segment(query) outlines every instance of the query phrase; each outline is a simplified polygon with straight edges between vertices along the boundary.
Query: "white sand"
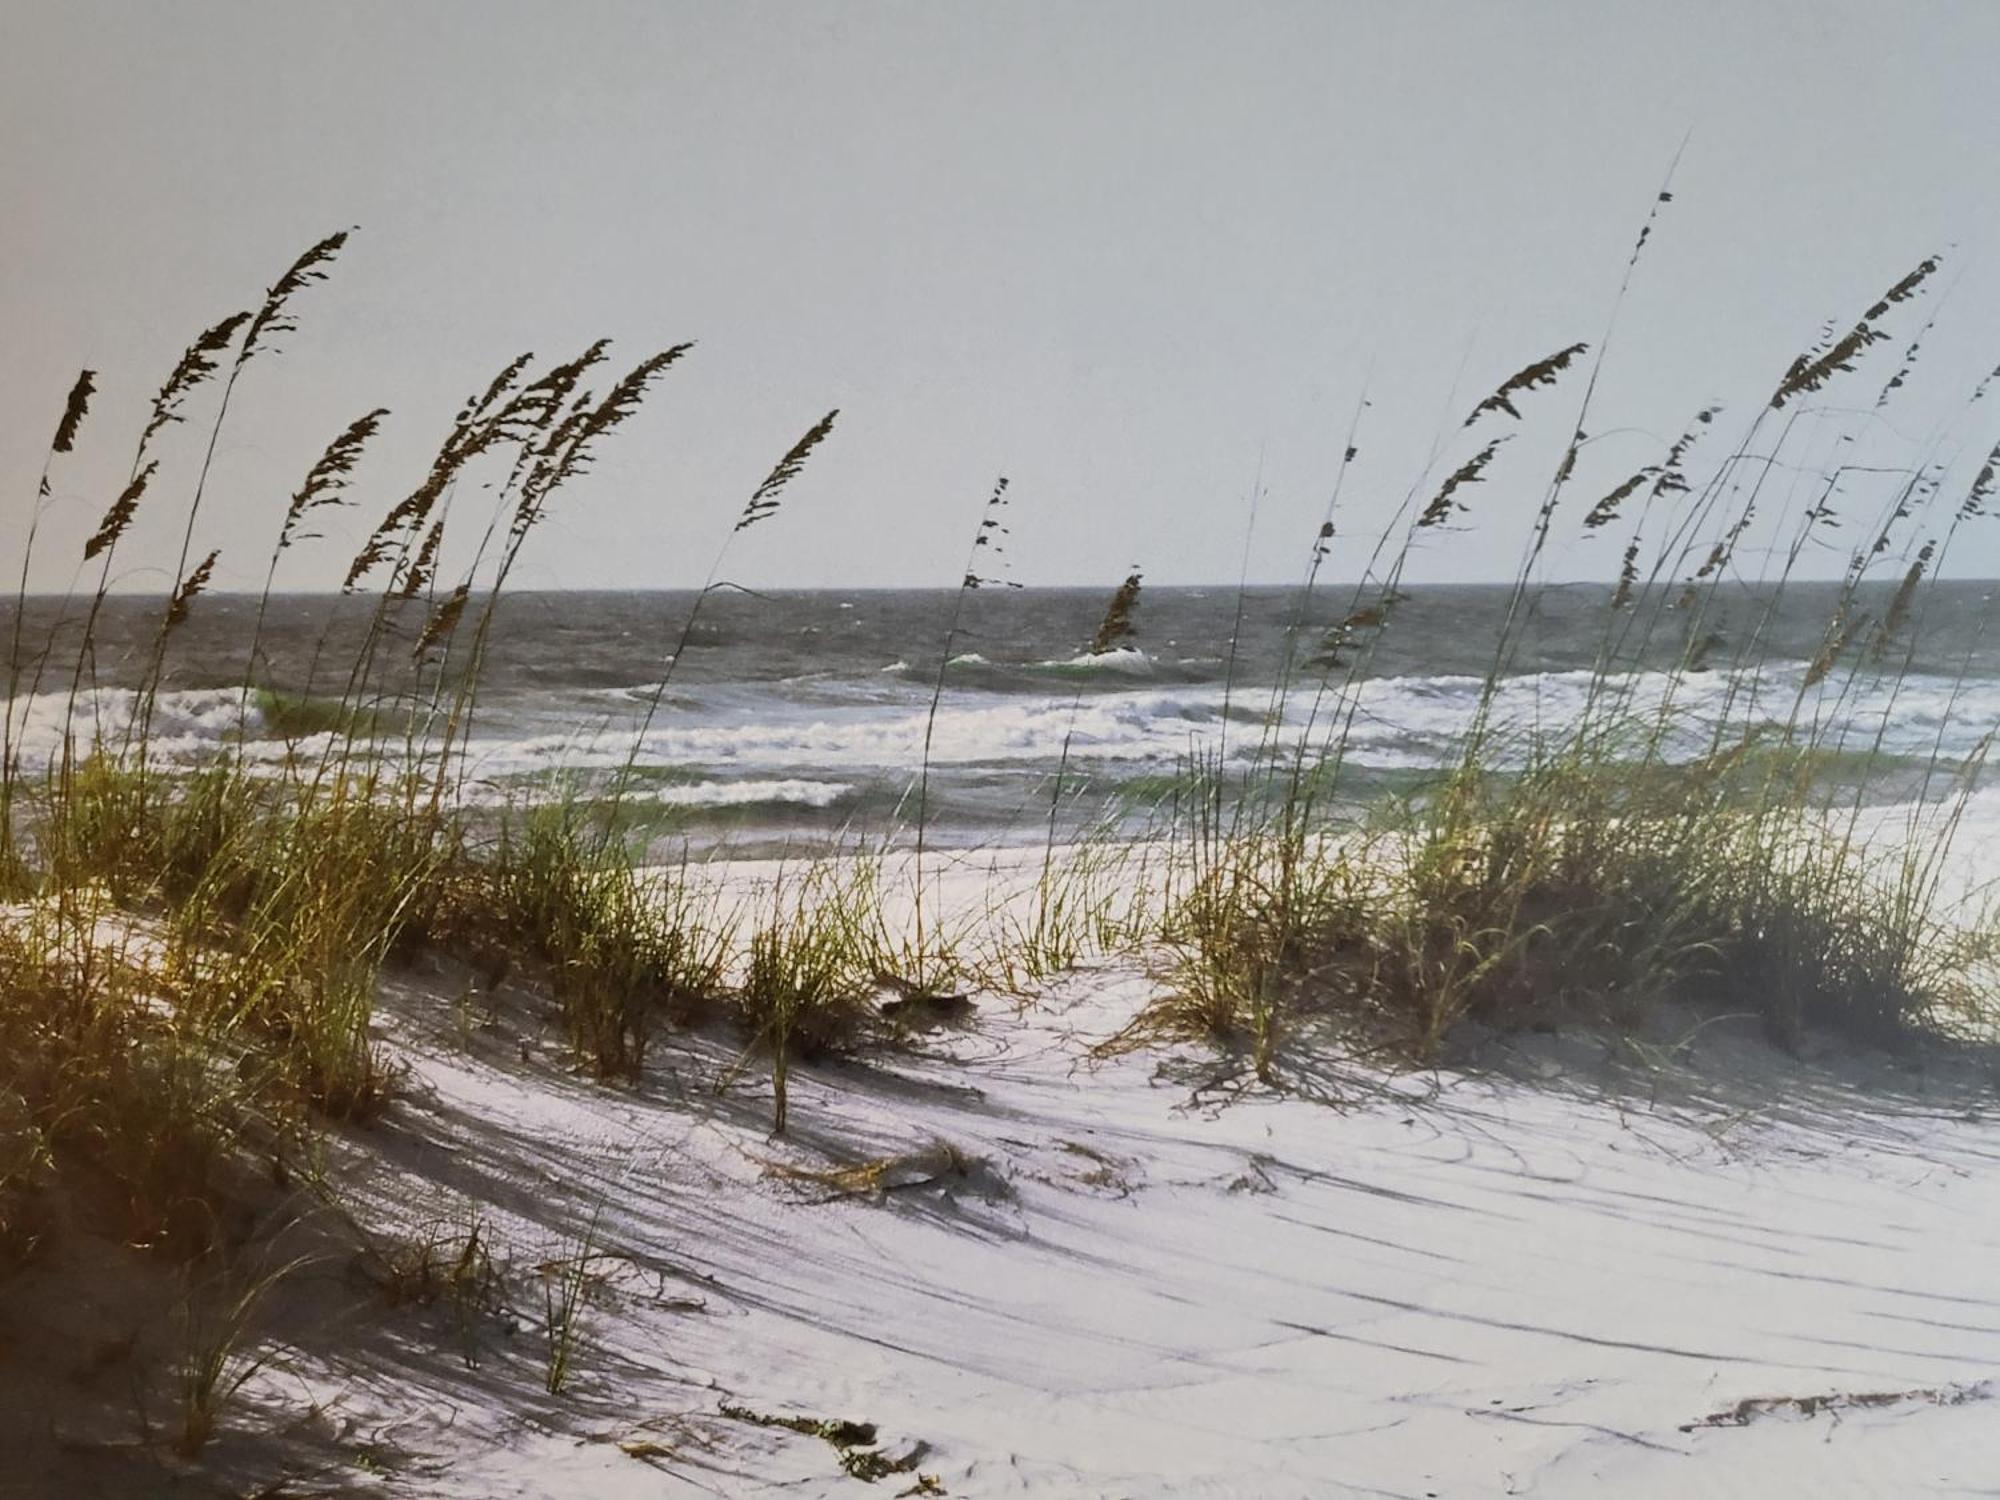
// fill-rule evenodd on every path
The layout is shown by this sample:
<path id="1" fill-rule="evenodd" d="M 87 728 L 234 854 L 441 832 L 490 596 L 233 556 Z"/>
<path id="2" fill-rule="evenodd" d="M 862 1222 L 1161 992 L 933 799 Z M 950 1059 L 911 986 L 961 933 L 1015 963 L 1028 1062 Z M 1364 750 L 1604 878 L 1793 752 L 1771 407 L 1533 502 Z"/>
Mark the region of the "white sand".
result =
<path id="1" fill-rule="evenodd" d="M 297 1325 L 293 1353 L 253 1382 L 239 1426 L 293 1421 L 312 1392 L 327 1453 L 381 1443 L 376 1483 L 393 1494 L 482 1497 L 898 1493 L 913 1473 L 867 1485 L 842 1473 L 828 1443 L 722 1416 L 720 1405 L 879 1423 L 884 1455 L 928 1445 L 917 1467 L 953 1495 L 1969 1495 L 2000 1482 L 2000 1293 L 2000 1126 L 1973 1103 L 1988 1079 L 1923 1078 L 1876 1058 L 1800 1065 L 1722 1027 L 1704 1033 L 1691 1071 L 1612 1084 L 1592 1046 L 1551 1043 L 1481 1077 L 1326 1077 L 1312 1097 L 1196 1098 L 1208 1057 L 1088 1056 L 1151 992 L 1142 973 L 1103 969 L 1075 976 L 1031 1010 L 987 998 L 977 1029 L 938 1040 L 924 1056 L 795 1071 L 790 1142 L 770 1142 L 761 1063 L 718 1098 L 730 1048 L 718 1039 L 663 1038 L 636 1093 L 566 1075 L 553 1037 L 521 1036 L 510 1018 L 463 1036 L 423 988 L 391 994 L 388 1027 L 412 1068 L 409 1100 L 352 1145 L 339 1175 L 373 1224 L 484 1215 L 511 1253 L 520 1326 L 467 1371 L 441 1318 L 399 1310 L 332 1336 Z M 544 1396 L 537 1261 L 573 1253 L 594 1222 L 603 1274 L 570 1390 Z M 890 1173 L 890 1191 L 852 1196 L 770 1172 L 921 1151 L 942 1140 L 978 1165 L 929 1183 L 934 1163 Z M 1909 1398 L 1693 1427 L 1747 1398 L 1897 1395 Z"/>
<path id="2" fill-rule="evenodd" d="M 925 1476 L 959 1496 L 1961 1495 L 2000 1492 L 2000 1125 L 1991 1076 L 1964 1059 L 1916 1066 L 1842 1051 L 1801 1063 L 1731 1024 L 1709 1026 L 1657 1072 L 1613 1064 L 1599 1043 L 1544 1038 L 1486 1050 L 1477 1073 L 1391 1077 L 1351 1067 L 1291 1078 L 1291 1093 L 1232 1092 L 1206 1050 L 1095 1055 L 1158 986 L 1135 964 L 1074 973 L 1032 1004 L 983 994 L 973 1029 L 932 1033 L 919 1051 L 794 1070 L 789 1140 L 770 1140 L 767 1066 L 720 1036 L 661 1033 L 636 1091 L 574 1074 L 543 998 L 512 987 L 487 1000 L 454 968 L 390 979 L 379 1015 L 384 1041 L 409 1072 L 387 1118 L 342 1137 L 326 1166 L 343 1202 L 378 1243 L 478 1221 L 507 1273 L 505 1309 L 462 1322 L 443 1305 L 386 1307 L 351 1251 L 298 1235 L 315 1259 L 266 1302 L 262 1369 L 244 1386 L 203 1466 L 244 1493 L 287 1473 L 295 1491 L 446 1497 L 899 1494 Z M 542 1285 L 588 1242 L 593 1286 L 570 1386 L 548 1396 Z M 872 1484 L 846 1474 L 829 1442 L 725 1415 L 724 1408 L 878 1423 L 881 1456 L 915 1463 Z M 995 871 L 1018 919 L 1039 853 L 940 857 L 941 903 L 990 922 Z M 20 1494 L 201 1493 L 115 1465 L 61 1440 Z M 780 868 L 766 861 L 709 871 L 753 908 Z M 806 1173 L 906 1155 L 871 1192 Z"/>

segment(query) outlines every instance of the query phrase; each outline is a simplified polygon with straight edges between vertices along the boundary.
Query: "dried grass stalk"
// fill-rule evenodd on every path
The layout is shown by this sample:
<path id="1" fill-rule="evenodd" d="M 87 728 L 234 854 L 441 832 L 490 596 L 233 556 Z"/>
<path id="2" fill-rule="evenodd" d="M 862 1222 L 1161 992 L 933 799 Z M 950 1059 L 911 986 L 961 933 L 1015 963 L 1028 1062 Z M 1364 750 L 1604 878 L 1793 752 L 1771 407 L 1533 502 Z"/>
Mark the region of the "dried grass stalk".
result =
<path id="1" fill-rule="evenodd" d="M 1986 513 L 1986 505 L 1992 494 L 1996 479 L 2000 474 L 2000 442 L 1991 450 L 1956 512 L 1956 521 L 1962 522 Z"/>
<path id="2" fill-rule="evenodd" d="M 780 505 L 779 493 L 801 470 L 808 456 L 828 436 L 839 413 L 836 409 L 830 411 L 789 450 L 753 494 L 733 530 L 739 532 L 776 513 Z"/>
<path id="3" fill-rule="evenodd" d="M 289 317 L 288 306 L 292 297 L 309 285 L 326 279 L 326 269 L 350 236 L 352 230 L 344 230 L 325 237 L 299 256 L 266 294 L 265 300 L 246 333 L 239 364 L 273 347 L 272 342 L 279 334 L 292 331 L 297 327 Z"/>
<path id="4" fill-rule="evenodd" d="M 1142 574 L 1135 568 L 1115 591 L 1089 647 L 1089 654 L 1100 655 L 1107 653 L 1121 642 L 1135 635 L 1134 616 L 1141 592 Z"/>
<path id="5" fill-rule="evenodd" d="M 1507 439 L 1503 437 L 1493 440 L 1448 477 L 1418 517 L 1416 526 L 1426 528 L 1441 524 L 1448 519 L 1455 509 L 1462 511 L 1466 508 L 1462 502 L 1455 502 L 1456 493 L 1465 486 L 1481 481 L 1485 468 L 1489 465 L 1499 448 Z"/>
<path id="6" fill-rule="evenodd" d="M 407 574 L 400 592 L 403 598 L 413 598 L 427 590 L 434 576 L 437 556 L 440 549 L 445 522 L 441 518 L 432 523 Z"/>
<path id="7" fill-rule="evenodd" d="M 181 409 L 188 395 L 213 376 L 219 367 L 219 355 L 234 339 L 236 333 L 252 316 L 247 311 L 232 314 L 206 330 L 187 349 L 155 397 L 147 424 L 141 435 L 140 450 L 142 455 L 154 436 L 167 425 L 182 420 Z"/>
<path id="8" fill-rule="evenodd" d="M 1810 350 L 1797 357 L 1769 401 L 1770 409 L 1779 409 L 1792 397 L 1820 390 L 1834 375 L 1852 370 L 1858 357 L 1872 344 L 1889 337 L 1875 325 L 1895 305 L 1908 300 L 1939 267 L 1939 258 L 1931 255 L 1887 291 L 1844 335 L 1822 350 Z"/>
<path id="9" fill-rule="evenodd" d="M 1809 690 L 1824 680 L 1871 616 L 1864 613 L 1857 616 L 1850 613 L 1849 603 L 1845 600 L 1829 625 L 1821 646 L 1808 666 L 1804 679 L 1804 687 Z"/>
<path id="10" fill-rule="evenodd" d="M 340 502 L 342 492 L 366 445 L 388 413 L 386 409 L 377 408 L 354 421 L 330 443 L 309 471 L 303 483 L 290 502 L 281 530 L 278 546 L 280 552 L 302 538 L 295 530 L 303 517 L 315 509 Z"/>
<path id="11" fill-rule="evenodd" d="M 185 621 L 193 600 L 203 592 L 210 581 L 220 550 L 213 550 L 197 564 L 176 588 L 163 623 L 162 631 L 171 631 Z"/>
<path id="12" fill-rule="evenodd" d="M 470 592 L 470 583 L 460 583 L 430 616 L 413 651 L 413 657 L 420 659 L 432 649 L 452 635 L 466 607 Z"/>
<path id="13" fill-rule="evenodd" d="M 1463 425 L 1469 428 L 1482 416 L 1490 412 L 1501 412 L 1518 420 L 1521 414 L 1512 399 L 1540 386 L 1550 384 L 1576 359 L 1587 351 L 1588 344 L 1579 342 L 1530 364 L 1509 377 L 1473 409 Z"/>
<path id="14" fill-rule="evenodd" d="M 55 454 L 66 454 L 72 451 L 77 432 L 87 412 L 89 400 L 94 393 L 95 372 L 85 368 L 80 374 L 70 392 L 51 447 Z"/>
<path id="15" fill-rule="evenodd" d="M 1623 502 L 1639 489 L 1655 471 L 1650 465 L 1637 471 L 1596 503 L 1585 516 L 1582 524 L 1587 529 L 1599 529 L 1616 519 Z"/>
<path id="16" fill-rule="evenodd" d="M 1935 541 L 1926 541 L 1909 567 L 1890 603 L 1877 638 L 1876 651 L 1878 656 L 1885 651 L 1908 622 L 1919 585 L 1935 553 Z"/>
<path id="17" fill-rule="evenodd" d="M 1006 539 L 1011 533 L 1004 521 L 1004 513 L 1010 502 L 1007 496 L 1009 480 L 1001 475 L 987 502 L 972 544 L 971 558 L 976 558 L 982 548 L 1001 560 L 1004 556 Z M 1022 586 L 998 574 L 982 575 L 969 565 L 963 575 L 961 590 L 972 590 L 992 586 L 1018 588 Z M 1007 566 L 1002 560 L 999 567 Z"/>
<path id="18" fill-rule="evenodd" d="M 579 398 L 560 421 L 535 460 L 524 483 L 510 531 L 516 543 L 540 517 L 549 497 L 562 485 L 589 467 L 596 442 L 634 414 L 648 386 L 695 346 L 685 342 L 649 357 L 623 376 L 600 401 Z"/>
<path id="19" fill-rule="evenodd" d="M 1635 535 L 1623 554 L 1618 584 L 1611 601 L 1611 607 L 1615 610 L 1627 607 L 1633 599 L 1639 577 L 1638 556 L 1641 544 L 1640 538 Z"/>
<path id="20" fill-rule="evenodd" d="M 83 557 L 87 560 L 94 558 L 115 545 L 132 522 L 138 505 L 157 467 L 157 461 L 148 461 L 139 470 L 107 511 L 96 531 L 85 543 Z"/>
<path id="21" fill-rule="evenodd" d="M 500 372 L 479 397 L 468 400 L 458 413 L 423 482 L 388 511 L 353 559 L 342 582 L 343 591 L 352 592 L 379 564 L 401 555 L 409 540 L 420 534 L 431 513 L 461 471 L 479 456 L 507 442 L 527 443 L 567 403 L 584 373 L 604 358 L 610 341 L 599 339 L 574 359 L 558 365 L 517 391 L 495 411 L 492 405 L 514 386 L 531 355 L 519 356 Z M 534 455 L 524 451 L 523 461 Z"/>

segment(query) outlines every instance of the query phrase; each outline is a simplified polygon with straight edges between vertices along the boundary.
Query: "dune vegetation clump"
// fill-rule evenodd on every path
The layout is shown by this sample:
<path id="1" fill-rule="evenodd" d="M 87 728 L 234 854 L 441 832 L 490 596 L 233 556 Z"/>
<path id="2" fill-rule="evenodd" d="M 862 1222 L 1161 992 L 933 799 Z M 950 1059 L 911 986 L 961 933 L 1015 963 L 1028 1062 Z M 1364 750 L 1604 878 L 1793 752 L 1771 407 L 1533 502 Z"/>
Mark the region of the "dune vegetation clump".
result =
<path id="1" fill-rule="evenodd" d="M 1586 505 L 1569 504 L 1598 370 L 1581 343 L 1529 364 L 1471 410 L 1469 444 L 1496 421 L 1522 422 L 1531 392 L 1548 401 L 1583 371 L 1566 446 L 1547 482 L 1479 699 L 1455 752 L 1406 794 L 1367 802 L 1342 794 L 1348 747 L 1373 649 L 1406 601 L 1405 568 L 1428 528 L 1481 523 L 1472 485 L 1489 483 L 1507 433 L 1488 438 L 1433 486 L 1412 486 L 1402 534 L 1383 537 L 1336 622 L 1280 685 L 1270 723 L 1301 696 L 1319 735 L 1267 751 L 1246 776 L 1214 760 L 1195 764 L 1175 827 L 1185 878 L 1162 923 L 1170 985 L 1132 1033 L 1208 1034 L 1241 1051 L 1258 1077 L 1274 1081 L 1283 1037 L 1307 1024 L 1318 1042 L 1343 1032 L 1370 1051 L 1429 1064 L 1467 1020 L 1501 1031 L 1584 1024 L 1636 1029 L 1661 1000 L 1756 1019 L 1788 1046 L 1815 1029 L 1889 1046 L 1978 1026 L 1989 992 L 1988 946 L 1942 899 L 1947 856 L 1990 737 L 1967 759 L 1936 755 L 1912 773 L 1846 712 L 1865 686 L 1894 704 L 1916 659 L 1911 630 L 1923 590 L 1964 525 L 1984 513 L 1991 463 L 1955 501 L 1920 467 L 1903 475 L 1849 561 L 1821 649 L 1802 674 L 1789 674 L 1767 631 L 1802 555 L 1832 537 L 1834 472 L 1775 546 L 1738 557 L 1775 466 L 1793 461 L 1788 405 L 1857 368 L 1897 307 L 1915 297 L 1938 265 L 1926 257 L 1841 334 L 1802 352 L 1733 450 L 1698 479 L 1692 452 L 1720 415 L 1706 407 L 1663 454 Z M 1578 711 L 1555 723 L 1510 719 L 1500 706 L 1543 591 L 1537 572 L 1560 517 L 1581 509 L 1580 530 L 1632 529 Z M 1871 827 L 1872 787 L 1895 776 L 1914 788 L 1892 830 Z M 1729 683 L 1723 709 L 1691 744 L 1687 703 L 1721 671 Z M 1902 575 L 1878 620 L 1863 610 L 1885 560 Z M 1749 619 L 1732 615 L 1727 579 L 1745 571 L 1757 585 Z M 1748 709 L 1787 695 L 1791 706 L 1775 729 Z M 1333 530 L 1331 507 L 1303 587 L 1312 590 Z M 1906 377 L 1914 343 L 1882 400 Z"/>

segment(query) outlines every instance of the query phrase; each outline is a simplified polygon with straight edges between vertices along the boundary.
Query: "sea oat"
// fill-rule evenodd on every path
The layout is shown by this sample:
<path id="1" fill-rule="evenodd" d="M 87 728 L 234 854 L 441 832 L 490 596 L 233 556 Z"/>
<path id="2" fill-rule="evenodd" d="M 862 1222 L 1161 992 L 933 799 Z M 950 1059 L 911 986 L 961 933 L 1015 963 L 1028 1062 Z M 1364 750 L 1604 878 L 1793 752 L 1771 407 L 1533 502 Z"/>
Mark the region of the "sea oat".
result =
<path id="1" fill-rule="evenodd" d="M 1599 529 L 1617 518 L 1620 506 L 1656 472 L 1649 466 L 1639 470 L 1597 502 L 1586 515 L 1582 524 L 1587 529 Z"/>
<path id="2" fill-rule="evenodd" d="M 1487 397 L 1476 406 L 1463 425 L 1468 428 L 1487 412 L 1502 412 L 1518 420 L 1521 414 L 1512 399 L 1545 384 L 1551 384 L 1578 357 L 1587 351 L 1588 344 L 1579 342 L 1530 364 L 1509 377 Z"/>
<path id="3" fill-rule="evenodd" d="M 1002 475 L 998 480 L 987 502 L 972 544 L 972 558 L 983 548 L 999 558 L 1004 556 L 1004 542 L 1010 531 L 1004 523 L 1003 515 L 1009 503 L 1007 496 L 1010 481 Z M 981 575 L 968 564 L 960 587 L 967 591 L 989 586 L 1018 588 L 1022 586 L 1000 575 Z"/>
<path id="4" fill-rule="evenodd" d="M 517 539 L 539 518 L 550 495 L 565 482 L 584 470 L 592 463 L 594 443 L 634 414 L 648 386 L 694 347 L 685 342 L 650 356 L 617 381 L 604 397 L 593 404 L 579 399 L 558 425 L 544 453 L 524 484 L 512 528 Z"/>
<path id="5" fill-rule="evenodd" d="M 67 399 L 64 411 L 51 447 L 55 454 L 66 454 L 72 450 L 77 432 L 87 412 L 89 401 L 94 392 L 95 372 L 85 368 L 80 374 Z"/>
<path id="6" fill-rule="evenodd" d="M 1420 514 L 1415 523 L 1417 527 L 1431 527 L 1444 523 L 1456 509 L 1462 512 L 1465 508 L 1462 502 L 1455 502 L 1454 497 L 1462 487 L 1480 481 L 1484 471 L 1506 438 L 1502 437 L 1493 440 L 1450 475 Z"/>
<path id="7" fill-rule="evenodd" d="M 1870 617 L 1866 614 L 1855 616 L 1851 615 L 1848 601 L 1844 598 L 1839 610 L 1829 625 L 1820 648 L 1809 664 L 1804 679 L 1804 687 L 1809 689 L 1822 682 Z"/>
<path id="8" fill-rule="evenodd" d="M 83 557 L 88 561 L 116 544 L 132 521 L 138 504 L 157 468 L 157 461 L 148 461 L 136 474 L 107 511 L 96 531 L 85 543 Z"/>
<path id="9" fill-rule="evenodd" d="M 1820 390 L 1835 374 L 1851 371 L 1857 359 L 1870 345 L 1889 337 L 1875 325 L 1894 305 L 1908 300 L 1939 266 L 1939 259 L 1934 256 L 1927 258 L 1889 289 L 1845 334 L 1824 349 L 1816 348 L 1798 356 L 1768 402 L 1771 409 L 1781 408 L 1791 397 Z"/>
<path id="10" fill-rule="evenodd" d="M 545 425 L 568 399 L 583 373 L 603 358 L 609 341 L 599 339 L 579 356 L 554 368 L 512 395 L 498 411 L 490 411 L 493 402 L 513 386 L 529 356 L 518 357 L 499 373 L 481 396 L 468 400 L 460 411 L 421 484 L 387 513 L 354 557 L 343 580 L 343 591 L 352 592 L 375 567 L 399 554 L 408 541 L 422 531 L 433 509 L 461 471 L 480 455 L 508 441 L 524 442 Z M 523 463 L 534 451 L 524 445 Z"/>
<path id="11" fill-rule="evenodd" d="M 440 549 L 445 522 L 440 518 L 432 523 L 405 578 L 400 591 L 402 598 L 413 598 L 424 592 L 429 586 L 434 576 L 437 556 Z"/>
<path id="12" fill-rule="evenodd" d="M 207 587 L 219 554 L 219 550 L 212 550 L 180 583 L 174 592 L 162 627 L 164 631 L 171 631 L 185 620 L 192 602 Z"/>
<path id="13" fill-rule="evenodd" d="M 781 490 L 801 471 L 808 456 L 828 436 L 839 413 L 837 409 L 830 411 L 803 436 L 784 456 L 752 495 L 733 530 L 741 531 L 776 513 Z"/>
<path id="14" fill-rule="evenodd" d="M 468 602 L 470 585 L 462 582 L 431 614 L 412 653 L 415 658 L 421 659 L 430 649 L 450 636 L 454 630 Z"/>
<path id="15" fill-rule="evenodd" d="M 1889 605 L 1876 640 L 1876 654 L 1880 656 L 1908 622 L 1915 596 L 1923 576 L 1935 553 L 1935 541 L 1926 541 L 1909 567 Z"/>
<path id="16" fill-rule="evenodd" d="M 300 538 L 294 529 L 306 514 L 323 506 L 339 503 L 342 492 L 366 445 L 389 412 L 378 407 L 354 421 L 331 442 L 309 471 L 304 481 L 289 503 L 281 530 L 278 546 L 281 551 Z"/>
<path id="17" fill-rule="evenodd" d="M 1996 475 L 2000 473 L 2000 444 L 1996 444 L 1990 451 L 1957 511 L 1956 520 L 1961 522 L 1986 513 L 1985 506 L 1993 491 Z"/>
<path id="18" fill-rule="evenodd" d="M 272 340 L 281 333 L 293 331 L 296 326 L 289 317 L 288 309 L 291 298 L 307 286 L 325 279 L 327 267 L 346 242 L 352 230 L 331 234 L 301 254 L 269 290 L 246 335 L 238 362 L 245 362 L 259 353 L 273 348 Z"/>
<path id="19" fill-rule="evenodd" d="M 219 367 L 219 355 L 233 340 L 236 333 L 251 316 L 248 312 L 238 312 L 227 317 L 208 329 L 187 349 L 156 395 L 138 447 L 143 455 L 152 438 L 164 427 L 181 419 L 181 408 L 187 396 L 212 376 Z"/>
<path id="20" fill-rule="evenodd" d="M 1641 542 L 1636 534 L 1623 553 L 1618 584 L 1611 601 L 1611 608 L 1615 610 L 1627 607 L 1632 601 L 1639 576 L 1639 570 L 1637 560 Z"/>
<path id="21" fill-rule="evenodd" d="M 1133 617 L 1140 597 L 1142 576 L 1139 570 L 1134 568 L 1114 593 L 1089 647 L 1089 654 L 1101 656 L 1135 634 Z"/>

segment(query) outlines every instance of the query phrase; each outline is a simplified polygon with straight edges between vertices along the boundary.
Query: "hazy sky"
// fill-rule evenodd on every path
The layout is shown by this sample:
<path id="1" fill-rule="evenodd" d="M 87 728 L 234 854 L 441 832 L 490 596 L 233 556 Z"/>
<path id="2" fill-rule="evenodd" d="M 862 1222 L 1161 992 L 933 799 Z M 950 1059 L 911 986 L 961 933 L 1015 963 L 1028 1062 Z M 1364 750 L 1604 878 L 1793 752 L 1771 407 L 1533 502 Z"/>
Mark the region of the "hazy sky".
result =
<path id="1" fill-rule="evenodd" d="M 1335 566 L 1342 571 L 1478 396 L 1531 357 L 1602 335 L 1631 240 L 1684 136 L 1688 148 L 1609 348 L 1578 499 L 1652 458 L 1705 399 L 1733 401 L 1743 423 L 1826 318 L 1849 319 L 1926 252 L 1947 254 L 1933 289 L 1834 399 L 1866 408 L 1922 320 L 1939 320 L 1917 375 L 1869 436 L 1870 452 L 1909 460 L 1937 446 L 1964 474 L 2000 433 L 2000 406 L 1964 411 L 1971 383 L 2000 357 L 2000 111 L 1992 106 L 2000 4 L 1837 0 L 1318 3 L 802 4 L 91 3 L 0 0 L 0 467 L 10 539 L 20 537 L 48 436 L 77 367 L 96 367 L 104 393 L 45 530 L 34 578 L 58 589 L 126 468 L 146 400 L 196 330 L 257 297 L 298 250 L 335 227 L 360 226 L 330 282 L 304 295 L 282 357 L 251 367 L 223 436 L 197 546 L 222 546 L 221 583 L 256 587 L 286 495 L 337 428 L 377 403 L 394 413 L 331 537 L 288 557 L 283 583 L 330 584 L 368 524 L 412 485 L 458 403 L 520 349 L 557 357 L 608 334 L 628 359 L 689 338 L 699 345 L 551 516 L 520 577 L 536 587 L 698 582 L 748 492 L 794 438 L 833 405 L 843 418 L 773 524 L 746 535 L 725 571 L 762 585 L 952 583 L 994 475 L 1012 477 L 1017 578 L 1108 585 L 1135 561 L 1157 582 L 1233 579 L 1259 484 L 1252 574 L 1297 575 L 1364 382 L 1370 399 Z M 1518 441 L 1476 497 L 1486 524 L 1430 543 L 1419 572 L 1456 579 L 1507 575 L 1548 474 L 1547 447 Z M 129 587 L 165 587 L 203 423 L 180 429 L 120 572 Z M 1551 557 L 1557 575 L 1608 575 L 1623 536 L 1572 541 Z M 1531 425 L 1559 436 L 1582 390 L 1579 381 L 1529 397 Z M 2000 572 L 2000 526 L 1961 547 L 1958 571 Z"/>

